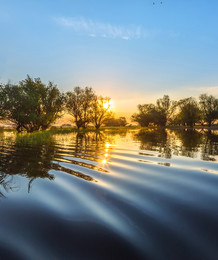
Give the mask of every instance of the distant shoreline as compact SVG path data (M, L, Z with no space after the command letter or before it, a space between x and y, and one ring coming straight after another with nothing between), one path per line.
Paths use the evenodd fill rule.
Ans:
M209 126L205 125L199 125L191 127L187 126L170 126L162 127L152 126L144 127L133 125L131 126L105 126L101 127L98 131L111 130L125 130L132 129L140 130L140 129L144 130L149 129L149 130L154 129L163 129L176 130L195 129L214 130L218 130L218 125ZM88 127L85 129L77 129L77 127L72 125L73 126L57 125L59 126L55 125L57 126L53 126L49 129L45 131L50 131L55 130L53 131L59 130L63 130L63 129L81 132L86 131L91 131L95 130L93 126ZM3 131L10 131L16 130L16 127L11 123L10 125L9 123L3 124L1 121L0 124L0 130ZM43 131L38 131L41 132Z

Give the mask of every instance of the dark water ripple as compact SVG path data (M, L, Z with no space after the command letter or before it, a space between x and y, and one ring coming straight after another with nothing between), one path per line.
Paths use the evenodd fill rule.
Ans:
M183 132L154 132L147 133L127 133L123 135L109 134L99 136L94 134L57 136L48 144L38 145L21 145L15 142L2 142L0 149L0 259L7 259L218 259L218 174L218 144L217 135L213 133Z

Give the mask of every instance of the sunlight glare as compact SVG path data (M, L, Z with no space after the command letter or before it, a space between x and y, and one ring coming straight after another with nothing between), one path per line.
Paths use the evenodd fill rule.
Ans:
M111 100L107 101L106 100L103 104L103 106L105 109L109 109L107 108L111 109L113 106L114 102Z

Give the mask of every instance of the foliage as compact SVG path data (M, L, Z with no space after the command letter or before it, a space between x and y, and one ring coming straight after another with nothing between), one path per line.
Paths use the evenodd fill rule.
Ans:
M99 129L104 122L110 118L112 113L111 112L110 107L111 109L110 98L106 97L107 98L100 97L102 96L98 97L96 95L95 100L93 103L93 105L92 110L93 108L92 115L92 121L96 129Z
M2 85L0 85L0 119L4 119L6 117L6 113L5 106L6 97L4 89L4 86Z
M218 119L218 99L217 99L213 96L212 95L208 96L207 94L201 94L199 98L200 102L199 103L201 111L203 116L203 120L208 123L208 124L210 127L212 123L213 124L214 121Z
M41 107L40 116L40 123L42 130L44 130L48 128L55 120L61 116L61 114L65 100L65 98L63 94L61 94L57 87L53 85L50 81L47 87L43 89L44 91L43 95L41 96L41 100L40 109Z
M200 101L198 105L197 101L191 97L179 100L178 102L170 100L169 95L164 95L163 98L158 99L155 104L149 104L137 105L138 113L133 114L131 118L133 122L137 122L140 126L145 127L150 125L163 127L167 125L165 124L189 126L193 127L197 123L202 121L207 122L210 127L218 118L218 101L215 97L202 94L200 97Z
M66 107L68 111L68 113L72 115L74 117L74 121L78 129L82 128L85 129L91 123L93 123L96 129L99 129L102 124L103 124L105 120L111 116L110 105L110 98L106 97L107 98L104 98L100 96L98 97L94 92L92 88L87 87L83 89L79 87L75 87L73 91L70 91L66 93Z
M107 126L125 126L127 125L127 121L125 117L121 117L117 118L112 117L110 118L109 118L104 121L104 125Z
M183 99L182 99L178 102L179 112L177 116L178 123L184 125L193 127L201 118L201 115L200 110L197 103L195 99L191 97Z
M156 107L152 104L148 104L140 105L140 103L137 107L139 111L139 113L136 113L132 115L131 119L133 122L137 122L140 126L145 127L147 127L152 120L152 112L155 108Z
M163 98L157 100L156 105L152 104L150 104L138 105L138 107L139 113L133 114L132 119L132 121L139 123L142 127L146 126L146 127L150 124L161 126L165 126L167 122L168 121L169 121L172 115L175 110L176 102L170 100L169 96L164 94Z
M10 84L0 85L0 119L7 119L16 124L18 131L26 130L28 132L47 129L56 119L60 117L64 106L73 117L77 128L81 128L85 129L92 123L97 130L104 124L107 126L126 126L127 122L125 117L115 118L112 115L110 98L107 97L97 96L91 87L82 88L77 87L65 94L61 94L56 85L51 82L46 85L38 78L33 79L28 76L25 80L21 81L16 85ZM178 102L170 100L169 96L165 95L157 100L155 104L138 104L138 113L133 114L131 119L142 127L155 126L178 125L189 126L193 127L197 123L207 122L210 127L218 118L218 99L211 95L203 94L199 96L199 105L193 97L178 100Z
M162 126L164 126L172 120L172 117L175 111L176 105L177 107L177 102L170 100L169 96L168 95L164 95L163 98L158 99L156 103L156 108L155 110L157 111L156 116L157 116L157 120L156 124Z
M7 119L13 122L17 125L17 130L20 131L24 129L28 132L32 132L41 129L45 130L59 117L63 107L64 101L64 97L53 83L49 82L48 86L42 83L39 78L33 79L28 76L28 77L17 85L7 84L3 87L3 94L5 98L3 109L7 112Z
M68 113L72 115L74 118L75 123L78 129L82 127L82 128L86 128L88 125L92 120L92 109L93 103L95 100L96 96L92 88L87 87L83 89L79 87L75 87L73 91L70 91L66 93L66 106Z

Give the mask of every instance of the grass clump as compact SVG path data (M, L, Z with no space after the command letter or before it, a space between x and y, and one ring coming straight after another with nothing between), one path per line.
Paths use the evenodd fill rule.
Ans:
M76 133L84 133L92 131L95 131L93 127L93 129L91 128L87 129L79 130L76 128L55 128L57 129L53 129L42 131L38 131L31 133L22 132L24 133L18 133L16 136L16 144L21 145L33 145L48 144L53 142L53 138L51 138L55 135L67 134L75 132Z
M77 133L84 134L89 132L93 132L98 133L102 131L103 132L116 133L125 133L131 130L135 130L142 129L141 127L135 126L126 126L124 127L103 127L97 130L93 127L89 127L85 129L79 129L75 127L63 128L53 128L48 130L42 131L38 131L31 133L24 132L20 133L16 133L15 129L14 131L13 129L14 137L15 141L17 145L32 145L49 144L53 142L53 138L51 138L55 135L60 135L72 133Z

